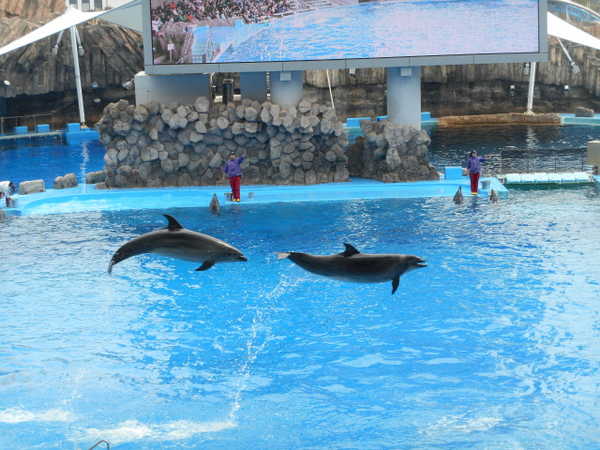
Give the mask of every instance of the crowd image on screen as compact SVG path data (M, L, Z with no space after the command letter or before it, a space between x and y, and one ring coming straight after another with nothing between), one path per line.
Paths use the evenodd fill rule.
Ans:
M208 20L239 18L248 23L257 23L267 18L290 9L293 0L179 0L165 3L160 6L152 8L152 15L153 27L157 30L164 24L168 23L183 22L193 23Z

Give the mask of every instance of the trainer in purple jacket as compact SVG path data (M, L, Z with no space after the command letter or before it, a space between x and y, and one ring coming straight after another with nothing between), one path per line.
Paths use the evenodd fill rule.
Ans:
M471 184L471 195L478 195L478 186L481 169L481 163L486 160L482 157L478 157L476 151L472 151L469 155L467 162L467 170L468 168Z
M236 157L235 153L232 152L229 157L229 162L228 160L223 169L223 170L228 177L232 191L231 200L236 202L240 202L240 191L241 177L242 173L240 165L244 161L244 157Z

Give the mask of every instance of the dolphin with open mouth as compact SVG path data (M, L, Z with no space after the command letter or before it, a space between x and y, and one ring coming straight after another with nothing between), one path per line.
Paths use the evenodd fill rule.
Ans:
M176 219L169 215L165 214L169 225L165 228L144 234L126 243L117 250L112 257L107 272L111 273L114 265L133 256L146 253L152 253L175 258L204 263L195 271L202 271L210 269L215 263L248 261L241 251L223 241L208 235L196 232L183 228Z
M278 259L288 259L308 271L316 274L343 281L362 283L376 283L392 281L392 294L394 294L399 286L400 276L409 271L418 268L427 267L424 260L414 255L392 254L363 254L350 244L344 243L345 251L334 255L314 255L296 252L287 252L277 253Z

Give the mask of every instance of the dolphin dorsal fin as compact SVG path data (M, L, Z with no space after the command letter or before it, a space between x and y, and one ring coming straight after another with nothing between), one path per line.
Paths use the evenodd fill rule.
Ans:
M340 252L340 256L347 257L349 257L360 253L355 247L350 244L346 243L344 243L345 249L345 251L341 253Z
M170 231L175 231L179 230L183 228L176 219L169 215L165 214L164 213L164 217L166 217L168 221L168 224L167 229Z

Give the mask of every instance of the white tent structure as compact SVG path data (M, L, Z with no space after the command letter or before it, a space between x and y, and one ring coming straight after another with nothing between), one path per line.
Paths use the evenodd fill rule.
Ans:
M572 67L577 67L564 46L562 42L563 39L588 47L600 50L600 39L599 39L572 25L551 13L547 13L547 18L548 34L557 38L562 49L569 61ZM535 84L536 62L530 64L527 107L526 114L533 114L533 100Z
M93 19L99 19L114 23L142 33L142 0L133 0L121 6L107 11L93 12L83 12L73 8L68 8L64 14L23 37L16 40L0 49L0 56L22 47L64 31L70 28L73 53L81 123L85 123L77 47L77 35L76 26ZM551 13L547 13L548 35L556 37L562 45L561 39L567 40L585 46L600 50L600 40L563 20ZM530 78L527 110L531 113L533 98L536 64L532 61L530 69ZM565 52L570 61L570 56Z
M77 42L79 39L76 26L93 19L99 19L114 23L142 33L142 0L134 0L124 5L107 11L93 12L83 12L77 9L69 7L64 14L26 35L14 41L0 49L0 56L56 34L60 33L59 41L64 30L71 29L71 44L73 53L74 65L80 120L80 124L85 124L85 113L83 99Z

